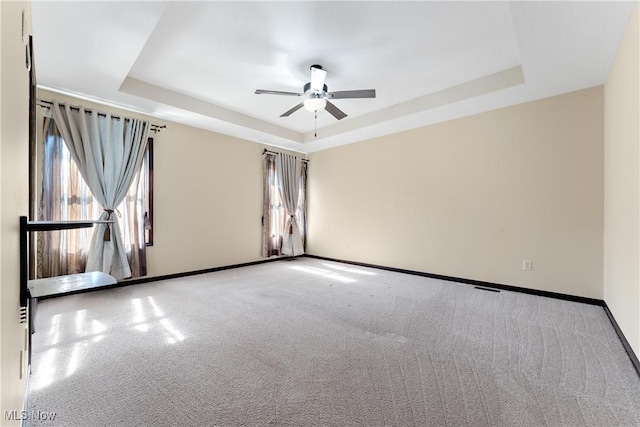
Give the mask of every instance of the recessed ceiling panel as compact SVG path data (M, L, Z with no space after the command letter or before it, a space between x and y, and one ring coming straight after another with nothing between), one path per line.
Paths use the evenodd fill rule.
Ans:
M310 75L309 66L318 63L328 71L327 84L330 90L377 89L377 99L336 100L335 104L352 118L518 65L520 61L508 4L503 2L488 3L442 2L203 2L190 3L177 2L169 4L128 75L134 78L300 132L308 132L316 125L313 114L302 110L285 119L278 116L299 102L296 98L253 94L256 88L301 92ZM317 127L330 125L336 120L324 111L319 114Z
M603 84L635 2L596 1L582 2L499 1L489 2L378 1L374 2L318 1L255 2L183 1L35 1L31 1L37 78L39 86L233 136L305 152L309 152L598 85ZM333 102L349 116L339 121L323 110L315 117L303 108L285 118L278 117L300 101L295 97L253 94L256 89L300 92L309 80L311 64L321 64L326 70L329 91L376 89L376 99L338 99Z

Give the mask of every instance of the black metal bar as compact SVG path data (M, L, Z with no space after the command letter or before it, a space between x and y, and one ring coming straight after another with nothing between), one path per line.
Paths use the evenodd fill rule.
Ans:
M39 99L38 104L40 107L50 109L54 102L51 101ZM167 126L163 125L150 124L150 130L154 132L165 130ZM76 111L80 111L80 108L75 106L70 106L70 109ZM99 117L107 117L106 113L97 112ZM117 120L121 120L120 116L111 115L111 118ZM124 118L125 121L129 120L128 118ZM64 103L60 103L60 105L65 105Z
M20 305L21 309L26 309L28 297L28 244L27 246L28 235L27 216L20 216Z
M282 153L272 151L265 149L264 149L262 154L265 155L265 154L276 155L280 154ZM309 162L309 160L307 159L300 159L305 162Z
M26 216L20 216L20 283L20 304L21 310L26 309L29 297L28 288L28 279L29 271L28 267L29 261L28 246L29 232L42 231L62 230L82 228L88 228L98 223L109 223L114 221L91 220L87 221L41 221L29 222Z
M94 224L105 223L113 223L113 221L89 220L84 221L46 221L26 222L25 226L25 230L29 232L40 231L66 230L70 229L85 228L91 228Z
M32 334L34 330L34 311L33 301L29 301L28 286L28 239L29 239L27 227L28 220L26 216L20 216L20 234L19 238L20 244L20 323L27 323L28 346L27 351L28 369L31 370L32 350Z

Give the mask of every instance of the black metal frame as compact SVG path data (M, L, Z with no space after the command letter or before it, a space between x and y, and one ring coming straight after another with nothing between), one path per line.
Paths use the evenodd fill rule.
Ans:
M35 330L34 326L35 310L35 299L30 296L28 287L29 273L29 232L45 231L62 230L92 227L96 223L105 221L49 221L29 222L27 216L19 216L20 224L20 284L20 323L27 323L28 337L28 365L30 368L32 351L31 346L32 342L31 335Z

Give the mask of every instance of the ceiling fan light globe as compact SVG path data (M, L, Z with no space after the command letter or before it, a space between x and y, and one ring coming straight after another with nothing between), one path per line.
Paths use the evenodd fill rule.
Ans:
M309 98L304 101L304 108L311 112L316 112L325 108L326 104L326 99L320 98Z

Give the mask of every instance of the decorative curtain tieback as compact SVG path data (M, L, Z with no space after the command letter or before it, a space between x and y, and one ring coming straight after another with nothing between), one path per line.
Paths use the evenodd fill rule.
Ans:
M111 224L109 223L106 226L103 239L105 241L110 241L111 239ZM108 209L104 209L104 210L108 215L109 216L105 219L110 222L114 210Z
M293 223L295 220L296 215L294 214L289 214L290 218L289 230L288 234L292 235L293 233Z

